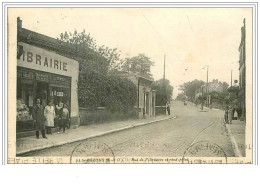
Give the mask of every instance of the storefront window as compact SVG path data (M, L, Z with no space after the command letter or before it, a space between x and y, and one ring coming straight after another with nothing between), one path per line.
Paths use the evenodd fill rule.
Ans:
M66 103L70 109L70 90L71 78L54 74L22 68L18 68L17 75L18 76L17 81L17 120L20 124L24 121L32 120L32 112L34 104L36 99L41 99L41 104L45 107L47 104L48 100L53 100L54 104L58 106L59 102Z
M33 98L33 88L32 84L20 83L22 82L18 83L17 84L17 121L21 121L32 120L32 116Z
M70 90L69 88L61 87L52 87L51 90L50 95L51 93L51 97L53 97L53 101L56 106L57 104L58 106L59 102L66 103L70 108Z

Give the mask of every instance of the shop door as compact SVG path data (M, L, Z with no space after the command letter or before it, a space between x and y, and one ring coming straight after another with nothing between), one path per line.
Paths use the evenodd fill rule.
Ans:
M48 98L49 93L48 95L48 83L40 82L38 82L37 85L36 95L36 99L41 99L43 107L44 105L44 108L47 104Z

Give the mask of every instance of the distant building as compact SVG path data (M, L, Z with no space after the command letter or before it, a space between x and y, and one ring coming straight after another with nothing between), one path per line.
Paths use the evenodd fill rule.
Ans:
M223 107L223 100L220 96L224 91L224 89L223 84L216 79L212 80L214 81L208 83L208 94L209 106L213 108L217 108L219 109Z
M246 95L245 97L246 91L246 33L245 24L246 22L244 18L243 23L244 24L241 28L241 42L239 48L239 53L240 51L239 58L239 85L240 89L238 94L238 98L239 106L241 107L242 111L242 116L245 120L246 114Z
M222 83L217 80L219 79L213 79L211 83L210 81L208 84L208 89L207 91L207 86L206 84L202 85L198 90L197 88L196 94L195 101L200 102L204 100L204 102L208 101L208 103L209 107L216 108L222 108L223 104L223 100L219 95L223 93L224 91L224 87Z
M155 116L155 107L156 95L156 91L154 90L152 90L151 85L153 81L153 79L143 76L137 73L134 73L121 71L117 74L121 77L126 78L130 80L136 85L137 89L137 100L136 107L138 111L138 118L143 118L153 116Z
M214 81L208 83L208 93L222 93L224 88L223 89L223 84L221 83L216 79L212 80Z

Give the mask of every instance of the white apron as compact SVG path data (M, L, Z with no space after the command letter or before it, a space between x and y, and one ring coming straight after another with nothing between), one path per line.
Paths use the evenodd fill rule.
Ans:
M55 110L54 106L48 106L48 105L45 107L44 114L46 120L45 121L45 126L53 127L54 126Z

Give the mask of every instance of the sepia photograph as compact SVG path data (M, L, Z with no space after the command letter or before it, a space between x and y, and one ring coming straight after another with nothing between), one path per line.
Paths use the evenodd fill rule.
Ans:
M253 35L254 31L253 8L249 6L199 7L179 7L175 6L157 7L21 7L7 8L8 70L8 164L15 164L166 164L170 163L185 164L238 164L253 163L253 59Z

